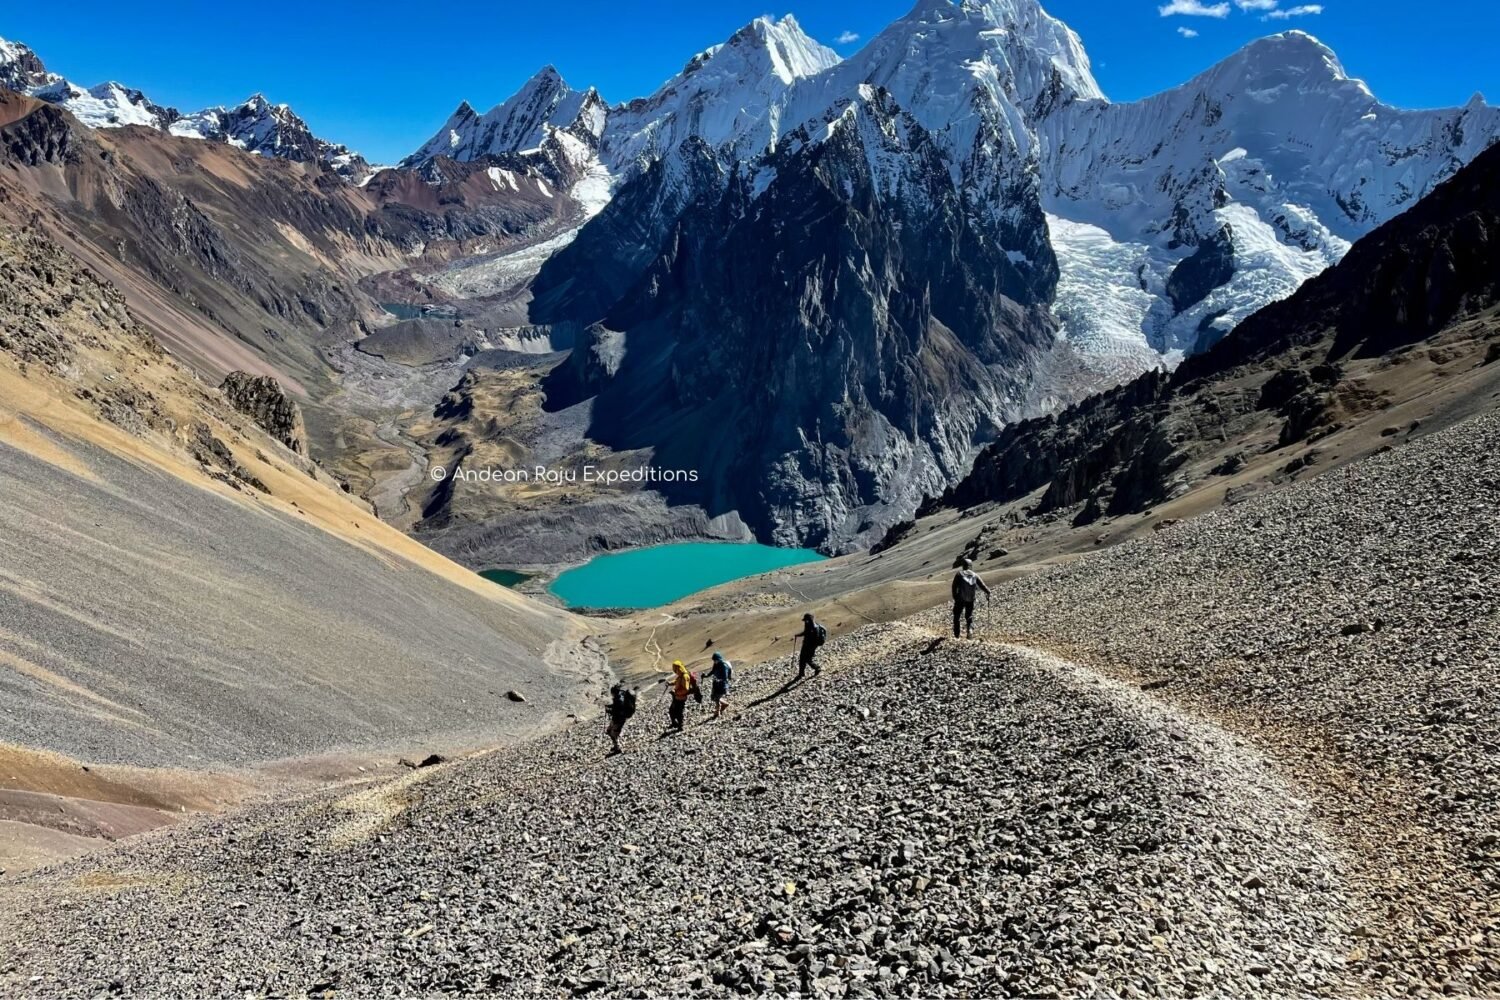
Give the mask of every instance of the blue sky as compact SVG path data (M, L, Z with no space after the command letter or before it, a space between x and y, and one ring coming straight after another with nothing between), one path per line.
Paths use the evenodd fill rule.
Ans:
M644 95L680 68L691 53L723 39L755 15L793 12L811 35L847 54L911 7L911 0L573 0L567 3L412 4L409 0L263 0L208 5L199 0L146 0L123 8L117 0L71 0L66 4L10 1L0 13L0 36L32 45L52 69L86 85L116 78L182 110L241 100L258 89L274 101L291 103L324 137L349 144L377 162L392 162L427 139L462 98L484 109L503 99L545 62L553 62L574 86L596 85L611 102ZM1080 32L1105 91L1114 99L1133 99L1176 85L1258 36L1293 27L1308 30L1335 48L1351 74L1364 78L1384 101L1413 108L1461 104L1477 89L1500 102L1500 71L1489 55L1500 32L1500 4L1493 0L1325 0L1320 11L1266 21L1268 0L1051 0L1044 5ZM1301 0L1275 0L1279 13L1306 6Z

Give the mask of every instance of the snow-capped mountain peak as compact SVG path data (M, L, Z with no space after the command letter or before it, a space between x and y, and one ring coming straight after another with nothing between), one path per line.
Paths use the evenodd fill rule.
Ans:
M1374 96L1364 82L1350 77L1332 49L1310 34L1295 30L1254 40L1183 87L1203 91L1242 94L1263 102L1277 99L1276 87L1301 93L1340 91L1359 99L1374 101Z
M965 16L993 26L1006 33L1014 44L1019 44L1043 60L1040 75L1029 81L1019 81L1025 93L1037 93L1037 85L1052 86L1052 70L1069 96L1080 99L1102 99L1104 95L1093 75L1090 60L1078 35L1065 23L1049 14L1037 0L962 0L961 7ZM1026 72L1036 72L1028 65Z
M837 53L808 36L792 15L776 20L760 16L734 33L727 41L700 52L652 95L612 109L604 144L605 155L614 172L633 172L673 150L691 136L713 148L734 147L752 153L760 151L779 134L783 100L799 82L816 77L841 63Z
M868 81L899 95L918 96L914 78L925 73L934 92L925 102L936 107L947 105L966 76L983 82L987 76L1009 100L1028 109L1055 90L1059 99L1102 99L1104 95L1093 76L1090 61L1078 36L1066 24L1048 14L1036 0L964 0L956 5L948 0L919 0L909 13L884 30L851 60Z
M463 102L439 131L420 148L401 163L405 167L416 167L440 155L461 161L478 159L483 156L517 152L542 146L552 128L568 128L592 112L592 106L602 104L593 88L582 91L573 90L554 66L548 64L536 72L512 96L480 116L468 101Z
M25 92L33 88L58 82L61 78L48 72L40 58L26 45L0 38L0 87Z
M179 116L175 110L154 104L140 91L115 82L107 82L85 89L59 77L54 77L49 83L28 89L28 93L41 100L64 106L83 124L91 128L103 128L136 125L159 129L165 128Z
M364 161L345 147L330 143L314 135L308 125L286 103L274 104L262 94L256 93L234 107L208 108L190 115L174 116L166 126L171 133L179 137L224 142L254 154L300 162L321 162L356 180L362 179L368 168Z
M822 45L807 35L793 15L787 14L778 21L766 16L759 17L741 29L723 45L714 49L748 46L751 51L762 53L768 64L765 68L785 85L797 79L813 75L837 63L840 58L834 51Z
M848 60L796 85L782 115L786 131L818 116L828 107L866 84L885 90L958 160L991 154L977 147L997 143L1006 148L994 152L1024 161L1031 155L1031 123L1073 101L1104 100L1078 36L1033 0L919 0L908 14L891 24Z
M1342 258L1352 242L1416 202L1500 136L1500 112L1480 102L1447 110L1409 111L1382 104L1362 81L1350 77L1332 50L1306 32L1293 31L1258 39L1177 88L1132 103L1076 102L1040 124L1044 202L1063 266L1057 310L1070 339L1101 356L1135 353L1137 360L1158 357L1168 362L1204 347L1261 306L1292 293L1301 283Z

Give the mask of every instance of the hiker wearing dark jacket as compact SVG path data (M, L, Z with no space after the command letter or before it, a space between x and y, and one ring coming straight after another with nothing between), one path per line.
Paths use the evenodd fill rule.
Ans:
M709 672L711 682L711 699L715 705L714 719L720 718L728 706L728 698L730 691L733 671L732 664L718 651L712 653L712 662Z
M821 674L821 668L814 660L816 652L826 640L826 628L816 622L813 615L809 613L803 616L804 629L794 635L793 639L802 639L799 655L799 666L797 679L803 679L807 669L811 667L815 675Z
M620 739L624 725L635 714L637 697L634 691L617 682L611 689L611 702L608 711L610 721L605 733L611 738L613 746L612 754L621 754Z
M961 568L955 576L952 583L953 617L953 633L955 638L961 637L960 626L962 620L967 630L967 636L972 639L972 628L975 605L978 594L981 590L989 601L990 591L984 581L972 568L972 559L964 558Z

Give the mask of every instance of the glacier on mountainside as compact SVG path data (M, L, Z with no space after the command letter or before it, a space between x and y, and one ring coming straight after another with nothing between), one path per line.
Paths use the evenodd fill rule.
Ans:
M650 97L606 107L594 91L574 92L547 69L487 116L465 108L412 159L434 154L474 157L577 128L577 109L591 108L585 132L597 145L573 143L586 185L570 190L592 216L649 164L674 157L685 141L703 142L728 164L742 164L757 191L772 181L766 159L809 122L829 122L851 103L883 90L939 144L968 216L994 233L1014 265L1047 287L1056 250L1056 319L1080 359L1112 378L1126 378L1152 366L1169 365L1211 343L1249 315L1342 258L1352 242L1415 202L1496 139L1500 113L1477 97L1463 108L1411 112L1383 104L1315 38L1297 30L1258 40L1178 88L1137 101L1113 103L1102 93L1078 35L1033 0L922 0L846 60L808 37L792 17L756 19L725 42L704 51ZM1190 303L1172 297L1202 247L1222 243L1223 267Z
M1410 206L1496 140L1500 112L1477 99L1460 109L1406 111L1380 103L1363 82L1350 78L1330 49L1301 31L1260 39L1182 86L1139 101L1115 104L1101 99L1073 101L1038 119L1043 198L1058 247L1063 275L1057 311L1066 332L1087 331L1114 350L1131 339L1152 349L1167 366L1220 336L1259 308L1294 292L1301 283L1341 259L1353 241ZM1207 240L1226 231L1233 247L1233 274L1205 297L1179 313L1164 292L1170 272ZM1089 233L1084 245L1068 246L1067 239ZM1112 352L1096 359L1102 366L1116 363ZM1120 261L1140 261L1139 269L1119 267ZM1101 254L1117 266L1100 267Z

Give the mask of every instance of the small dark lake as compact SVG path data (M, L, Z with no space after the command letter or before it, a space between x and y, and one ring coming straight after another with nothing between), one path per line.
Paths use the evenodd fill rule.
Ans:
M529 579L532 575L513 570L505 569L490 569L479 572L479 575L485 579L511 589Z

